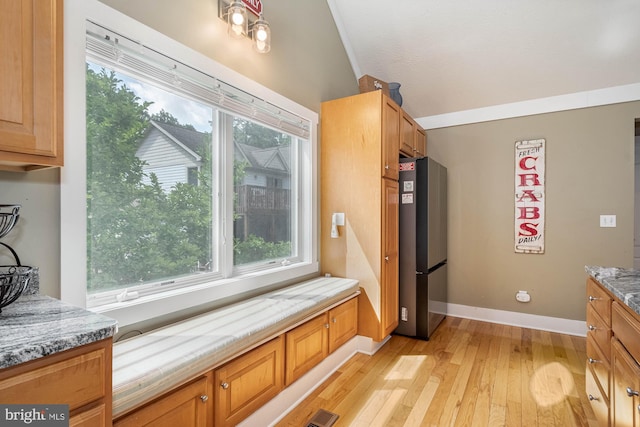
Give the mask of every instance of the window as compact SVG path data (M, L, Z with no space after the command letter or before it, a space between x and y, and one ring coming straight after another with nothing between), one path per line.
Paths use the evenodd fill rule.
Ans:
M163 310L175 311L240 294L317 272L315 241L315 136L313 132L318 116L232 72L225 79L202 72L197 68L216 69L217 64L155 34L157 46L171 46L170 52L161 52L134 42L137 25L121 24L128 34L113 30L124 17L107 7L90 2L102 24L86 21L85 101L86 140L84 170L74 169L85 176L86 252L86 307L113 315L135 306L119 323L123 325L161 315ZM162 308L138 309L169 297L171 301ZM62 199L72 190L63 185ZM63 269L73 268L63 260ZM63 212L72 210L65 204Z

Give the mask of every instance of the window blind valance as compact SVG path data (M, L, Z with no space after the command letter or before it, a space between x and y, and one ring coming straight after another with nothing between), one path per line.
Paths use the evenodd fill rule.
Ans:
M105 28L91 21L87 21L87 33L86 44L87 56L98 64L125 71L140 79L160 85L170 91L180 93L196 100L261 123L265 125L307 140L310 136L310 121L239 89L215 77L186 65L140 43Z

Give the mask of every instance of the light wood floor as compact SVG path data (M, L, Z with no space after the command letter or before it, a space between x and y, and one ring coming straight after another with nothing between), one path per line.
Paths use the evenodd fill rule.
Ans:
M597 426L596 421L585 393L585 338L457 318L447 317L428 342L395 335L373 357L357 353L277 425L301 427L321 408L339 415L336 426Z

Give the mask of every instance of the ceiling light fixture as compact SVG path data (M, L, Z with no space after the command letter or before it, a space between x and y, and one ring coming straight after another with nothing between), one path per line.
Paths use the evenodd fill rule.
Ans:
M254 50L260 53L266 53L270 51L271 47L271 31L269 23L264 18L262 12L262 0L231 0L229 3L224 0L218 0L219 10L218 16L227 22L229 35L234 38L251 37Z

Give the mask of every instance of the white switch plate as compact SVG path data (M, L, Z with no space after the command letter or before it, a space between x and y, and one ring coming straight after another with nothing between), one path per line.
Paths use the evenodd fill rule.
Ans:
M600 227L616 227L616 215L600 215Z

